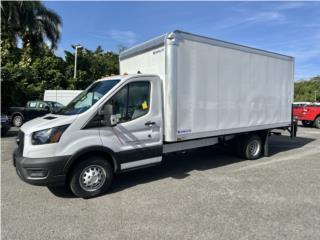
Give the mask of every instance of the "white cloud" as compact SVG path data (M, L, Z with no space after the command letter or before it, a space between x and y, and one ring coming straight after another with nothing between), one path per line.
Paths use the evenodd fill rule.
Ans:
M288 41L281 42L272 46L273 49L284 54L290 55L294 57L298 60L302 62L311 60L315 58L319 59L320 57L320 33L308 36L304 38L288 40ZM270 47L273 45L269 45Z
M132 31L115 30L111 30L109 33L109 36L114 40L120 43L121 44L128 45L130 46L136 43L137 41L137 34Z
M111 30L107 32L91 33L90 34L90 35L96 38L103 39L109 42L114 41L119 45L124 45L127 47L129 47L137 43L137 35L135 32L128 30Z
M247 22L260 22L271 21L284 22L285 20L285 16L276 11L270 11L268 12L263 12L256 14L253 16L246 19L244 20Z
M283 42L273 48L274 51L282 53L288 55L295 57L295 80L303 79L307 79L316 75L320 75L320 34L315 34L315 35L304 38L298 40L294 39L290 41Z
M288 10L293 9L300 8L306 5L304 4L306 3L300 2L287 2L283 3L278 3L276 7L276 9L281 10Z
M229 18L219 21L215 24L214 30L216 31L221 30L225 30L233 28L239 26L247 26L255 24L268 23L275 23L280 24L287 23L286 17L284 15L277 11L266 11L262 12L256 13L251 13L251 17L249 12L246 13L246 15L250 15L245 17L241 16Z

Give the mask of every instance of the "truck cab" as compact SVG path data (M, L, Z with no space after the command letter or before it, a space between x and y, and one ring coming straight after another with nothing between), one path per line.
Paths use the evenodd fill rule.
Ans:
M14 154L14 162L18 175L26 182L37 185L60 185L68 183L73 191L77 196L88 197L97 195L106 190L110 184L114 173L152 165L160 163L162 159L163 137L161 82L159 76L138 74L134 75L115 76L96 81L79 95L57 114L51 114L29 121L22 126L17 139L18 147Z

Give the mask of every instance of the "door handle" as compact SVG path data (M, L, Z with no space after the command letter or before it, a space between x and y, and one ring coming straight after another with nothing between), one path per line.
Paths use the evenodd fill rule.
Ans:
M149 126L149 127L156 124L157 123L149 121L145 123L145 126Z

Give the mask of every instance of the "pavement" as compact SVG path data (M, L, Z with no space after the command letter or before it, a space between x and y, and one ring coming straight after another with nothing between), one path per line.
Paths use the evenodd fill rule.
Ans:
M18 130L13 128L7 137L1 138L1 223L2 239L14 240L27 239L37 240L60 239L120 239L211 239L282 239L313 239L320 239L320 129L299 127L297 138L291 139L287 136L271 136L270 141L270 156L253 161L244 161L234 156L229 152L219 147L199 149L167 156L162 165L155 167L126 173L116 176L110 192L102 196L87 200L76 198L65 188L50 189L26 184L19 179L12 164L11 155L15 146L15 136Z

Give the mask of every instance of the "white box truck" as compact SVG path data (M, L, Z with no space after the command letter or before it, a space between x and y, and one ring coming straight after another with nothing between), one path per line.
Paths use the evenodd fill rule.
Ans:
M78 95L83 91L81 90L45 90L43 100L46 101L53 101L66 105L71 101Z
M51 114L28 122L22 126L17 139L18 147L14 153L14 162L18 175L26 182L37 185L51 185L68 184L75 195L82 197L93 197L107 191L115 173L161 164L163 156L168 153L217 144L231 143L236 149L240 156L247 159L255 159L268 154L268 137L272 129L288 129L293 137L295 132L292 116L294 58L287 56L195 35L179 31L175 31L156 38L120 53L120 75L101 79L95 82L74 99L58 114Z

